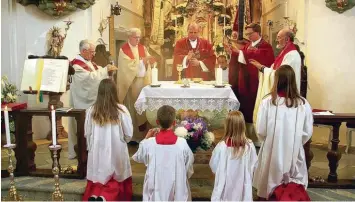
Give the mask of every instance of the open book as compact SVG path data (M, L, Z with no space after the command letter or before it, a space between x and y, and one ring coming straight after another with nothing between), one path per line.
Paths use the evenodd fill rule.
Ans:
M39 91L60 92L66 92L67 79L68 75L69 60L57 59L37 58L39 59L29 59L25 60L23 71L21 86L20 90L23 91L29 90L31 89Z

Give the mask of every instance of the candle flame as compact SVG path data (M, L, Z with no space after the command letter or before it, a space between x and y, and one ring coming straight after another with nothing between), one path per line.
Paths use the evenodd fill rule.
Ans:
M7 105L6 105L4 110L7 111L8 111L8 109Z
M54 108L52 104L51 106L51 110L54 110Z

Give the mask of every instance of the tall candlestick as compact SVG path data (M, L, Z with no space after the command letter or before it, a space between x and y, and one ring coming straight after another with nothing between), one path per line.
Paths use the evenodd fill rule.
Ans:
M214 37L216 38L217 32L217 16L215 16L214 30ZM215 39L215 40L216 40L216 39Z
M52 138L53 146L56 146L56 141L57 143L56 138L56 119L55 110L52 104L51 109L51 118L52 122L51 120L52 124Z
M156 65L154 65L154 67L152 69L152 84L154 85L158 84L158 68L157 70Z
M5 125L6 137L7 145L10 145L11 143L10 135L9 120L8 110L7 106L5 106L4 113Z
M226 21L226 16L225 14L224 19L223 32L223 33L225 37L225 33Z
M288 2L286 0L285 5L285 17L289 17L288 14Z

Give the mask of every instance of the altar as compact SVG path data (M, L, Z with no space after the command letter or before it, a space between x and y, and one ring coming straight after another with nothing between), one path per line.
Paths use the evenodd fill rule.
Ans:
M135 104L136 109L138 114L146 113L147 120L152 126L156 127L156 115L159 108L164 105L169 105L173 107L177 110L179 115L183 114L184 112L191 111L200 117L204 118L208 121L210 129L217 129L223 127L224 120L228 112L230 111L239 109L240 103L229 85L222 88L218 88L214 87L214 81L204 81L200 83L190 83L190 87L184 87L180 84L175 84L174 81L162 81L160 87L155 87L147 86L143 88Z

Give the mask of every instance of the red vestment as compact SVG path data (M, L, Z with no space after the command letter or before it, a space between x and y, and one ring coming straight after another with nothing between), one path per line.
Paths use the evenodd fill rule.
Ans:
M240 110L243 114L246 122L249 123L253 123L253 113L258 89L259 81L258 75L260 71L256 67L249 63L249 59L253 59L266 66L269 67L273 64L274 60L274 53L271 45L264 40L262 38L261 41L253 47L251 42L246 45L242 50L244 57L247 64L243 66L239 69L238 88L238 98L240 102ZM239 56L239 53L235 54Z
M100 183L93 183L92 181L88 180L87 184L82 200L84 201L88 201L89 197L93 196L93 195L97 197L100 196L104 197L106 201L131 201L132 199L132 177L130 177L125 180L121 182L119 182L112 178L104 185Z
M162 145L171 145L175 144L177 140L177 136L175 134L172 130L163 130L161 129L159 133L156 136L156 143Z
M194 51L199 56L198 60L203 62L210 72L203 72L201 67L192 67L187 64L187 68L183 70L184 78L201 78L204 80L210 80L214 78L214 70L216 62L216 56L213 49L211 44L207 40L199 38L197 40L197 45L195 49L192 48L190 42L188 38L183 38L176 42L174 53L174 58L172 76L173 81L178 79L177 65L183 63L184 56L187 56L190 50Z

